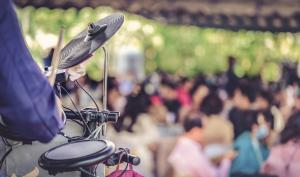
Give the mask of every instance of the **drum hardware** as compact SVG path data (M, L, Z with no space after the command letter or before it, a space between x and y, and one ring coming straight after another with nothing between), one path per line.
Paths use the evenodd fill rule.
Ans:
M84 41L86 42L92 40L95 36L96 38L96 35L101 33L105 31L107 27L107 24L99 25L95 25L94 23L90 23L88 27L88 33L85 38Z
M123 175L126 171L128 167L128 166L135 165L139 165L140 161L140 158L131 154L130 155L130 150L127 148L119 148L117 152L116 152L112 155L105 161L103 163L107 166L114 166L118 165L118 166L123 163L126 163L125 169L123 171L119 176L120 177L124 176ZM80 169L82 172L87 174L93 177L100 177L95 174L89 173L91 172L84 170L86 169L81 168Z
M86 108L82 110L81 109L80 113L86 122L93 122L104 123L109 122L116 123L120 114L119 112L111 111L98 111L94 108ZM73 111L65 110L64 112L68 120L69 119L81 120L81 118L79 118L79 113L75 111Z
M105 140L79 140L81 141L76 141L69 143L63 144L59 146L53 148L41 155L39 162L39 166L47 170L50 175L55 175L61 172L76 171L80 169L78 168L83 168L98 164L102 162L112 155L115 151L115 147L113 143L109 141Z
M84 120L89 128L90 126L91 132L84 131L83 138L101 137L97 135L103 130L104 125L103 123L111 122L112 123L116 123L118 119L119 115L119 112L109 111L97 111L97 109L95 108L86 108L82 110L81 109L80 114L78 112L71 110L66 110L64 111L66 116L68 120L82 121ZM94 135L96 130L98 131L100 128L100 131ZM97 127L100 123L100 127L98 129ZM84 127L85 127L82 123L81 125ZM92 132L92 129L93 130L95 131ZM95 136L90 136L93 135Z
M117 151L107 159L104 163L107 166L114 166L124 162L129 163L133 165L139 165L140 163L140 158L136 156L129 153L129 149L125 149L127 152L123 152L125 151L120 149L124 149L124 148L119 149L118 151Z
M57 70L56 73L55 82L54 86L55 85L58 83L64 83L68 81L69 77L69 76L68 72L64 69L62 70ZM51 66L49 67L45 67L44 70L44 75L47 77L51 76L50 75L53 71L52 67Z
M10 149L6 151L2 157L0 161L0 169L2 169L3 164L7 156L11 153L12 149L12 145L8 144L9 148ZM3 142L7 141L3 139Z
M45 169L51 174L55 174L60 172L78 170L82 171L82 177L87 177L96 176L95 169L95 164L102 163L109 165L117 164L116 163L115 159L119 159L121 152L115 152L115 148L111 142L102 139L105 137L106 129L106 123L109 122L116 123L120 113L107 110L107 89L108 67L108 53L104 47L102 47L105 56L104 61L103 107L103 111L99 111L99 107L91 95L75 80L75 84L81 89L93 100L96 108L86 108L79 111L67 90L60 83L65 82L64 78L70 79L67 77L62 76L63 79L57 79L56 88L60 94L62 90L67 93L76 111L68 108L64 112L68 120L72 120L82 122L82 124L87 130L84 135L84 140L77 140L71 139L69 143L60 146L52 149L42 155L39 161L40 166ZM81 63L87 59L110 38L116 33L123 23L124 19L124 16L120 14L114 14L97 22L89 24L88 28L75 37L73 40L62 49L60 63L58 69L67 69ZM103 150L98 147L99 153L96 157L86 153L87 156L76 157L76 154L71 154L68 159L65 155L64 148L66 151L74 152L79 151L79 155L83 152L89 153L89 148L93 147L93 143L99 143L99 141L107 143ZM131 163L137 166L140 162L139 158L130 154L128 149L126 157L122 157L121 162ZM61 157L61 159L55 159L52 155L56 153L60 154L56 157ZM108 149L106 153L104 153L104 149ZM79 147L77 144L83 144ZM74 148L72 151L70 145ZM89 147L86 149L81 147ZM99 155L103 153L103 156Z
M95 106L97 111L99 111L100 110L98 105L97 104L95 100L90 93L81 86L77 80L76 79L75 84L87 94L93 102Z
M76 36L62 49L61 53L60 62L57 69L66 69L79 64L86 60L99 48L117 32L122 25L124 21L124 16L119 13L115 13L89 25L87 29L84 30Z
M67 89L60 85L60 83L58 83L56 88L58 88L58 91L55 92L58 92L58 95L61 95L61 88L66 93L70 100L76 110L76 111L73 110L64 106L62 106L66 109L70 110L70 111L75 113L75 116L77 113L77 118L80 119L81 122L82 120L83 126L87 131L86 130L87 134L88 135L92 133L91 127L92 128L94 128L94 125L93 127L89 126L92 124L88 124L88 123L83 116L77 107L74 100L70 94ZM96 103L95 101L95 105L97 105ZM92 96L91 99L93 99Z
M76 107L75 103L67 89L61 85L70 79L70 75L68 69L81 63L91 57L93 53L115 34L124 22L124 15L117 13L104 18L94 23L89 24L87 29L81 32L62 49L55 57L59 56L57 68L49 67L45 68L45 75L52 76L56 76L54 83L54 89L60 97L62 91L66 92L74 106L75 110L63 106L65 115L67 120L71 120L81 125L84 129L84 134L80 137L69 137L62 132L58 133L68 138L68 143L57 146L42 154L37 163L44 169L48 171L50 175L54 175L58 173L72 171L82 171L81 177L87 177L96 176L95 171L97 164L102 163L109 166L122 162L130 163L137 166L141 161L138 157L131 155L128 150L125 157L121 150L116 152L115 144L101 137L105 137L106 127L107 122L116 123L120 114L117 112L107 110L107 93L108 61L108 54L105 48L101 47L105 53L104 64L103 105L103 111L100 111L98 106L92 96L75 80L75 84L85 92L94 101L96 108L87 108L80 110ZM5 126L0 124L0 135L13 140L24 142L33 142L19 135L15 135ZM62 42L60 37L58 44L59 48ZM0 162L2 163L7 155L5 155ZM59 33L61 37L63 32ZM119 159L122 161L115 161ZM121 155L124 156L120 159Z

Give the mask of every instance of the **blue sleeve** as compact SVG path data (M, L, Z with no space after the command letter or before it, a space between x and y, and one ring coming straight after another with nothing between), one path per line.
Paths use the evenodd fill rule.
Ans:
M27 48L21 33L16 14L13 8L13 3L9 0L2 0L0 7L0 114L4 119L10 129L14 132L27 138L38 140L42 142L48 142L56 135L63 124L56 108L55 97L54 91L34 61Z
M267 159L270 154L270 150L267 145L263 145L265 144L261 145L261 149L262 155L264 161L267 160Z

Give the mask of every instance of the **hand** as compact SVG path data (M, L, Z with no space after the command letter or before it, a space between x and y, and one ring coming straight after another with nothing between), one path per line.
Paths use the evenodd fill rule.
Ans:
M82 64L78 64L80 65L77 65L73 67L68 69L68 71L69 77L71 81L74 81L80 78L86 74L86 72L84 66Z
M223 158L225 159L232 160L235 158L236 158L236 157L238 154L238 152L233 150L231 150L226 153L225 154Z

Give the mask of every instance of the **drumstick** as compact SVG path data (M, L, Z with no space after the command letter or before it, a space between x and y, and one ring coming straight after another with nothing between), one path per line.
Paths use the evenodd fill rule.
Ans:
M49 81L52 87L54 85L56 77L56 72L59 62L60 58L61 48L63 42L64 32L64 28L62 28L61 27L60 32L57 44L55 48L54 53L52 58L51 67L52 72L51 72L49 77Z
M32 171L22 177L38 177L39 173L39 170L36 166Z

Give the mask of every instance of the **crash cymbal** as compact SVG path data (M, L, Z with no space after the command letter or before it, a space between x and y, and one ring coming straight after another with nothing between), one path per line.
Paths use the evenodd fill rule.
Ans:
M62 49L61 54L60 62L57 69L66 69L81 63L89 58L92 54L96 50L100 47L115 34L124 22L124 15L119 13L115 13L100 20L94 23L89 24L88 28L80 33L73 39Z

